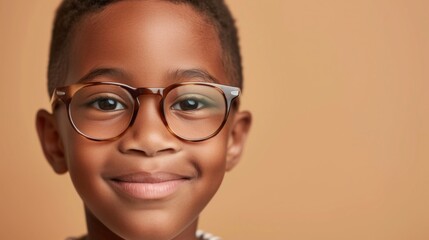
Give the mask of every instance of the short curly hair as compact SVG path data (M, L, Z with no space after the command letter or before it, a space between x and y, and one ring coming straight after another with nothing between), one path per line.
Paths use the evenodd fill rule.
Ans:
M81 19L85 16L102 11L107 5L124 0L63 0L56 12L53 26L48 67L48 91L51 96L54 89L65 84L64 73L67 73L67 55L74 28ZM237 29L233 16L223 0L162 0L178 4L187 4L193 7L197 11L203 14L215 28L217 30L223 52L222 58L224 67L233 85L242 87L243 79L241 57Z

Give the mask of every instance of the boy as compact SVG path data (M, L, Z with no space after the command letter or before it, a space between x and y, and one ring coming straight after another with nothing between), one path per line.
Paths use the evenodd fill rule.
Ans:
M68 172L77 191L84 203L88 234L81 239L178 240L206 239L196 235L199 214L214 195L220 185L226 171L231 170L239 160L251 122L251 113L238 110L238 98L242 81L241 63L236 30L231 15L222 0L201 1L197 0L132 0L116 1L98 0L65 0L58 9L54 25L51 47L48 76L48 86L52 101L53 113L41 110L37 113L36 122L39 137L45 156L56 173L61 174Z

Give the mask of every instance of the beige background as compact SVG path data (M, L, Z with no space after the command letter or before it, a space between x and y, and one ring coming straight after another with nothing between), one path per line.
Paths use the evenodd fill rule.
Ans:
M239 167L227 175L223 187L202 216L201 228L217 233L227 240L256 239L290 239L295 240L326 239L429 240L429 2L425 0L354 0L350 1L316 0L293 1L289 0L227 0L238 21L245 69L244 107L254 112L254 124L243 160ZM82 206L67 176L56 176L44 159L36 138L34 116L37 108L48 107L45 79L51 23L58 0L0 0L0 63L1 99L0 222L0 239L62 239L70 235L79 235L85 231Z

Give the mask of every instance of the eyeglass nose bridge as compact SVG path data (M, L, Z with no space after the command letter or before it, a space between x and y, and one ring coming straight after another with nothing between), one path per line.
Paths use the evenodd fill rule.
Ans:
M161 100L159 106L159 112L161 113L163 122L166 123L164 116L162 104L164 96L164 89L166 88L134 88L131 93L133 96L135 100L136 104L134 110L133 118L131 120L130 124L131 126L134 122L135 118L140 108L140 102L139 97L143 95L157 95L161 97Z
M133 89L128 89L129 92L133 97L135 101L134 110L133 114L128 126L118 137L122 135L133 126L136 120L138 113L140 110L140 102L139 97L143 95L157 95L161 97L162 98L164 97L164 89L166 88L135 88ZM169 130L163 111L162 105L163 104L159 104L159 106L158 110L161 115L161 119L163 123L167 128ZM161 99L160 103L164 102Z
M158 95L163 96L164 92L164 88L137 88L134 93L136 98L142 95Z

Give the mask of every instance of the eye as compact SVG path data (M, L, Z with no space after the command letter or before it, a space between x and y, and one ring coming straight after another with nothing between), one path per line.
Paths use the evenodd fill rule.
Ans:
M112 98L105 97L101 97L94 100L89 103L90 106L102 111L114 111L123 110L126 108L124 104L117 100Z
M199 110L201 109L209 106L209 102L206 100L196 97L181 97L183 98L177 100L172 106L171 108L172 110L185 111L192 111Z

